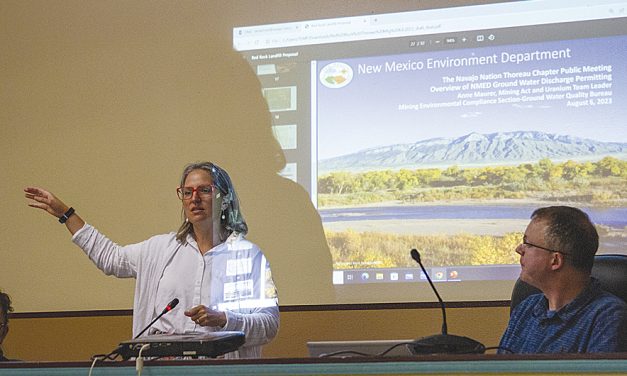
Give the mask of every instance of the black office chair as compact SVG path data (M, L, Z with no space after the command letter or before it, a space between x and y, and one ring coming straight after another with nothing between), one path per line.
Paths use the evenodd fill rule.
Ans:
M594 263L591 274L594 278L598 279L602 287L605 291L609 292L626 301L627 301L627 255L613 254L595 255ZM515 284L512 293L510 307L510 312L521 302L530 295L542 292L534 287L518 279Z

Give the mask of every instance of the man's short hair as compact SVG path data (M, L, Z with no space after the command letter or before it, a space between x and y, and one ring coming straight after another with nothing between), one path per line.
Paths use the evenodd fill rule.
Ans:
M541 220L546 222L546 228L544 236L548 246L552 249L557 250L567 254L566 259L570 261L572 265L578 269L590 273L594 262L594 256L598 249L599 237L595 227L586 213L577 208L566 206L553 206L536 209L531 216L532 220Z

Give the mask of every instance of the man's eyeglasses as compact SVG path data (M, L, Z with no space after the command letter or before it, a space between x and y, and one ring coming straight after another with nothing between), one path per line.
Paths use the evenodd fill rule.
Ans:
M211 196L213 191L215 187L211 185L207 185L203 186L195 187L181 187L177 188L177 196L182 200L191 200L195 191L200 198L206 198Z
M559 253L564 255L568 255L569 254L561 251L555 250L540 246L536 245L525 240L523 240L521 244L529 248L532 247L538 248L544 250L544 251L553 252Z

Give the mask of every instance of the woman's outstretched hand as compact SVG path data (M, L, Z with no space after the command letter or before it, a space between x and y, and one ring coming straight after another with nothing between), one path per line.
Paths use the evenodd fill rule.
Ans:
M35 187L27 187L24 189L25 197L34 201L32 201L27 204L31 207L38 208L43 210L58 218L62 216L70 208L53 194L41 188Z
M44 189L37 187L26 187L24 190L26 198L31 200L27 205L31 207L41 209L58 218L62 217L70 208L52 193ZM73 234L83 227L85 223L76 213L70 215L65 222L66 226L72 235Z

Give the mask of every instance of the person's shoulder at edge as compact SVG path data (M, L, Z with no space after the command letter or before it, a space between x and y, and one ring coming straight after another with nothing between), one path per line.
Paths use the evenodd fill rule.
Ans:
M3 356L5 355L0 355L0 362L25 362L24 360L18 359L10 359Z

